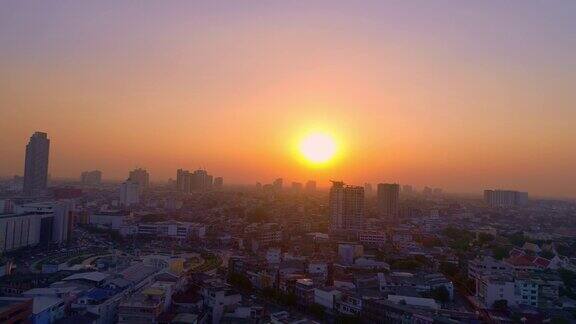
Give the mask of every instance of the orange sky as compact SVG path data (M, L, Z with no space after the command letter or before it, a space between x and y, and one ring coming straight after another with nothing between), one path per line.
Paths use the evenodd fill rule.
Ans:
M107 179L122 179L134 166L146 167L157 182L175 176L175 169L204 167L231 183L268 182L283 176L286 181L316 179L325 184L332 178L354 183L389 181L442 187L449 191L479 192L486 187L520 189L543 195L576 196L576 146L576 113L574 48L563 31L547 24L555 15L541 17L534 12L489 7L477 11L451 6L461 16L453 21L444 19L444 8L424 8L415 12L396 4L394 17L377 3L353 8L343 3L327 9L318 1L307 10L279 5L262 6L250 1L250 8L233 8L223 5L159 9L151 5L122 5L114 9L67 3L70 7L31 10L13 2L0 19L0 57L0 176L23 174L24 146L33 131L47 131L52 142L50 172L53 177L78 177L82 170L101 169ZM316 129L335 133L341 143L342 157L325 169L313 169L299 161L292 149L295 140L307 131ZM501 33L482 20L491 16Z

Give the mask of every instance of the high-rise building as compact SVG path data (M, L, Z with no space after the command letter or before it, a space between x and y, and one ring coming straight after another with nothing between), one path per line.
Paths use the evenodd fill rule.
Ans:
M102 176L102 172L98 170L95 170L91 171L85 171L81 173L81 183L84 185L99 185L101 184Z
M302 183L298 182L292 182L291 186L291 190L296 193L297 193L301 192L303 187Z
M377 189L377 196L378 208L381 216L390 219L395 219L398 215L398 208L400 187L399 184L379 183Z
M212 184L212 176L208 174L206 170L199 169L199 170L194 171L191 176L191 190L194 191L202 191L206 190L210 188Z
M364 185L365 195L368 196L372 196L373 192L372 184L368 183L365 183Z
M149 187L149 174L146 169L139 168L129 172L129 179L133 182L137 183L139 185L139 189L141 192Z
M413 187L410 185L403 185L402 188L402 193L405 194L412 194L414 191Z
M182 192L189 193L193 191L203 191L211 189L214 185L214 179L212 175L208 174L206 170L200 169L193 172L191 174L188 170L178 169L176 183L178 191ZM219 181L223 184L223 180L221 177Z
M340 181L332 181L332 185L329 196L329 205L330 223L332 231L347 230L357 231L362 230L364 223L364 215L365 205L364 188L360 186L348 186Z
M190 192L191 188L191 174L188 170L178 169L177 171L176 184L177 190L180 192Z
M32 213L37 213L39 218L39 226L37 235L39 235L38 243L62 243L68 240L71 235L73 224L73 212L75 208L74 200L69 199L67 200L63 200L42 202L30 203L15 206L14 210L17 215ZM16 238L19 237L15 232Z
M311 192L315 192L317 187L316 181L310 180L306 182L306 191Z
M119 192L121 206L125 207L129 207L135 205L139 203L139 193L140 195L139 183L131 179L127 179L126 181L121 184Z
M422 194L426 196L431 196L433 193L433 189L427 186L426 185L423 189Z
M278 178L275 180L274 181L272 185L273 185L274 190L279 191L281 191L283 186L283 180L282 178Z
M23 191L25 195L30 196L40 194L46 189L48 180L48 173L49 151L50 141L47 137L47 134L43 132L35 132L30 138L30 140L26 147L24 179Z
M522 206L528 203L528 192L523 192L508 190L484 190L484 200L489 206L494 207L503 207Z
M217 190L221 190L223 187L223 178L221 177L218 177L214 178L214 188Z

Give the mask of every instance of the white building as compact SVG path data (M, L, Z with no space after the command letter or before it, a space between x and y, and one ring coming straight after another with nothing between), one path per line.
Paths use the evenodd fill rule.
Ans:
M484 275L492 275L511 274L512 268L507 264L503 262L497 260L492 257L488 256L482 256L484 257L473 259L468 262L468 275L470 279L476 279Z
M128 220L132 218L132 213L125 211L100 211L94 213L89 216L89 224L100 227L105 227L112 230L120 230L121 227L126 224Z
M41 213L45 215L43 218L47 217L46 215L51 215L52 219L52 225L51 242L56 243L61 243L67 241L71 229L72 213L75 208L75 204L73 200L60 200L56 201L52 201L32 203L25 204L13 207L16 214L33 212L36 213Z
M501 275L488 275L486 276L482 276L476 280L476 298L487 308L492 308L495 302L501 300L506 300L508 306L527 305L534 306L538 306L538 285L535 281L527 280L515 279L511 276Z
M341 291L333 287L326 287L322 288L314 288L314 302L330 310L336 310L336 304L340 299L342 295Z
M128 207L139 203L139 186L138 182L129 179L121 184L119 192L120 198L120 202L121 206Z
M36 213L27 213L23 214L8 214L0 215L0 251L3 252L12 251L19 248L37 245L40 241L41 220L44 215ZM51 217L51 215L46 215L46 217Z
M183 240L193 238L201 239L204 238L206 231L206 226L202 224L189 222L168 221L164 222L158 222L154 223L138 224L138 234L173 238Z

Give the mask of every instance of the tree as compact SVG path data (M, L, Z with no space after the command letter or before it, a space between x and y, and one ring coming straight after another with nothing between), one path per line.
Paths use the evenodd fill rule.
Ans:
M502 310L500 311L506 310L508 309L508 305L507 300L503 299L499 299L501 300L496 300L493 304L493 309L498 310Z
M457 275L459 271L459 270L458 266L452 263L446 262L442 262L440 265L440 271L444 274L448 276L453 277Z
M445 286L441 286L436 288L431 291L431 297L442 304L444 304L450 301L450 296L449 292Z
M316 303L314 303L308 306L308 310L311 314L317 318L323 318L324 316L324 307Z
M486 233L480 233L478 236L478 240L481 245L483 245L494 240L494 236L492 234Z
M505 247L501 246L495 246L492 250L493 257L498 260L501 260L509 255L509 249Z
M245 276L241 274L237 273L233 273L229 275L228 282L239 289L244 291L251 292L253 288L251 283L249 279Z

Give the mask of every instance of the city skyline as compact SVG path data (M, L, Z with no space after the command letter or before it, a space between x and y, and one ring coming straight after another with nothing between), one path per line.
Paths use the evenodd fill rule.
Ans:
M23 146L34 131L47 132L52 140L49 172L52 178L77 178L83 170L102 170L105 179L125 180L127 171L139 166L145 167L156 182L174 178L175 170L205 167L226 179L226 184L268 182L278 177L301 182L313 179L326 188L332 178L356 184L386 182L441 187L450 192L480 192L487 187L520 190L543 196L576 198L575 153L573 146L576 97L571 89L576 80L573 58L576 53L574 38L576 3L562 0L552 5L529 0L519 5L491 1L475 3L445 2L315 1L304 3L246 1L241 4L220 1L184 3L165 6L152 2L124 3L29 2L6 1L0 14L0 67L4 73L0 74L0 177L23 175ZM314 131L333 133L341 150L336 160L320 169L302 162L295 147L303 134Z

